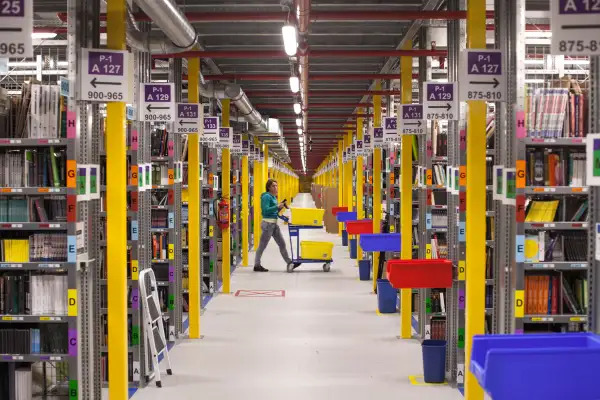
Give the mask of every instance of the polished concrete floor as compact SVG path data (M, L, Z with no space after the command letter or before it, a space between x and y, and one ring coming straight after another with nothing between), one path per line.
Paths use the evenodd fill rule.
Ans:
M287 273L276 245L272 240L264 255L263 265L272 271L265 273L254 273L251 268L238 267L232 278L232 295L221 294L213 299L201 318L203 340L182 340L170 352L174 375L162 377L163 388L156 388L153 384L134 393L133 400L243 399L248 400L283 399L289 400L420 399L450 400L463 398L458 390L445 386L422 386L412 384L409 377L422 374L421 350L418 341L397 339L400 329L400 315L377 315L376 298L371 292L371 284L359 281L356 261L350 259L346 248L341 247L341 237L320 230L303 232L302 239L335 242L332 270L326 274L319 263L303 265L291 274ZM297 195L294 207L315 207L309 194ZM261 291L285 291L285 297L273 297L277 292L264 293L265 297L256 297ZM239 293L249 296L235 296L236 291L251 291ZM252 266L254 252L249 259ZM286 227L283 235L288 238Z

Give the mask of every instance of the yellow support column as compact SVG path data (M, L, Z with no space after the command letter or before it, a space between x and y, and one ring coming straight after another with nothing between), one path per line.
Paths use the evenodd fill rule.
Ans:
M248 266L249 238L249 166L248 155L242 155L242 175L241 179L242 201L241 215L242 221L242 266ZM246 134L243 141L248 141L248 137Z
M231 243L230 226L222 230L222 277L223 281L222 288L222 293L229 294L231 289L230 279L231 271ZM222 150L222 174L221 178L222 186L222 197L228 201L231 207L230 191L231 193L231 166L230 149L228 148ZM230 99L221 99L222 109L222 126L226 128L230 127Z
M401 137L401 208L400 212L401 216L401 259L412 259L412 136L406 135ZM412 311L412 289L401 289L401 338L408 339L412 337L411 325ZM412 57L408 56L404 56L400 58L401 70L401 80L402 104L412 104ZM403 49L412 49L412 40L408 40Z
M382 211L381 206L381 191L383 186L381 180L381 173L382 153L380 147L373 150L373 233L380 233L381 229L381 215ZM373 96L374 114L374 127L381 127L382 116L381 101L381 96ZM379 262L379 252L373 252L373 291L375 292L376 288ZM375 90L381 90L381 82L377 80ZM375 138L371 138L372 142Z
M254 250L255 252L258 248L261 230L260 229L261 214L260 197L263 192L264 188L262 181L262 163L256 160L253 163L253 178L254 186L253 184L254 198L253 212L254 228L254 235L253 244ZM257 139L254 139L254 142L257 149L260 145Z
M469 367L471 356L473 335L485 334L485 274L486 246L486 203L480 199L485 199L486 193L486 122L487 106L485 101L468 101L467 138L466 218L466 347L465 351L466 365L465 400L483 400L484 394L475 377L470 371ZM486 2L482 0L468 0L467 13L467 48L472 49L486 49Z
M363 201L363 189L364 187L363 182L364 178L363 171L363 160L362 156L358 156L356 163L356 199L357 219L361 220L365 218L364 214ZM356 134L357 140L363 140L363 110L361 107L358 111ZM357 265L363 258L363 253L359 243L359 238L357 235Z
M344 185L344 179L342 159L343 153L343 142L339 140L337 148L337 157L338 163L337 168L338 180L337 185L338 183L338 206L344 206L344 193L343 189ZM339 236L341 236L343 228L343 223L339 223L338 226Z
M346 182L346 190L348 201L348 211L353 211L354 209L353 189L352 172L352 162L350 160L346 164L346 175L348 178ZM345 143L347 149L352 144L352 131L349 130L346 135ZM349 250L349 245L348 248Z
M201 225L200 208L201 210L200 165L199 133L188 134L188 195L189 245L188 275L189 279L189 337L194 340L201 337L200 331L201 299L201 272L200 263L201 233L200 229ZM188 63L188 103L199 103L199 88L200 58L189 58ZM202 104L199 104L199 111L202 116Z
M107 103L107 132L112 132L107 137L106 165L107 169L107 196L110 200L107 204L107 287L111 295L108 298L108 350L110 355L108 368L111 372L111 378L109 382L109 397L114 400L128 400L128 364L127 279L127 200L126 129L125 103L121 102ZM107 0L107 48L113 50L126 50L126 0Z
M268 179L270 179L268 165L268 158L269 160L268 151L268 145L264 143L263 148L264 153L263 166L263 187L266 187L266 182L267 184Z

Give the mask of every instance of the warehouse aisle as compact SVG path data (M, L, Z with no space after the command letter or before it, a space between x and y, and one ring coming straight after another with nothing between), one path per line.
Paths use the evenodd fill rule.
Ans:
M254 273L251 268L238 268L232 277L232 295L218 295L209 305L202 318L203 340L184 340L173 348L171 355L174 376L163 376L163 388L159 389L152 385L137 392L133 400L183 400L205 398L259 400L272 399L303 400L336 399L399 398L405 400L432 398L439 400L463 398L457 390L444 386L416 386L411 384L408 376L422 374L420 346L415 340L403 341L396 339L399 329L399 315L376 315L376 299L369 283L357 281L358 272L354 260L350 260L339 236L319 231L305 234L302 238L336 242L331 272L324 273L320 264L302 266L289 275L273 241L266 251L262 264L271 271L267 273ZM315 207L308 193L297 196L294 205L298 207ZM255 297L261 291L274 291L263 294L270 297ZM239 294L253 297L234 296L236 291L252 291ZM278 291L285 291L285 297L277 297ZM251 265L254 253L250 254Z

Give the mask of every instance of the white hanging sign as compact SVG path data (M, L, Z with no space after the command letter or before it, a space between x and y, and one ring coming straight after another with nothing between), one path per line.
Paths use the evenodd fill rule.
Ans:
M141 95L142 99L141 103L141 107L138 114L140 121L151 122L173 122L175 117L174 87L174 83L142 83L141 88Z
M425 101L423 102L425 119L430 120L458 120L459 114L459 106L457 88L456 83L424 82Z
M215 144L215 148L227 149L231 149L232 147L232 128L228 127L224 128L222 126L219 130L219 139L217 143Z
M234 133L233 135L232 133L232 138L231 145L232 143L231 150L231 155L241 155L242 153L242 135L240 134Z
M399 142L398 125L398 117L384 117L383 138L385 144L391 144Z
M365 157L367 157L372 153L373 149L373 137L371 132L369 129L369 133L365 133L363 136L363 153Z
M600 186L600 134L588 134L586 138L586 170L587 174L586 178L587 182L584 182L584 186L586 184L590 186Z
M128 82L130 81L129 70L129 52L125 51L98 49L90 49L82 48L81 75L81 80L80 100L100 102L131 102L129 86Z
M33 43L32 39L33 25L33 0L0 0L0 57L13 58L30 58L34 57Z
M384 141L384 137L383 128L381 127L376 127L374 128L373 129L373 138L372 142L373 144L373 148L385 148L386 146L385 142Z
M241 146L242 148L242 155L245 156L249 156L249 140L242 140Z
M551 41L551 54L574 55L600 55L600 0L550 0L551 16L551 28L552 32Z
M421 135L425 134L427 125L423 114L423 104L402 104L400 108L400 135Z
M220 140L218 136L219 132L219 117L203 117L203 127L202 134L200 138L201 143L204 143L210 146L212 146Z
M472 49L462 50L461 59L459 87L459 100L464 101L479 100L491 102L498 101L507 102L507 81L504 69L502 51L498 50Z
M175 126L175 133L184 134L197 134L200 130L199 104L187 103L177 103L177 116Z

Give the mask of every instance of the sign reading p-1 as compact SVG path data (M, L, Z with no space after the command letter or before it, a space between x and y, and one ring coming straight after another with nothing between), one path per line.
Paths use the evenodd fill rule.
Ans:
M425 82L424 87L426 96L423 104L425 117L428 120L459 120L459 104L456 89L456 83Z
M600 0L554 0L550 2L551 6L551 27L552 31L551 46L551 54L574 55L600 55Z
M81 69L82 77L81 81L80 100L88 101L107 102L131 102L129 88L128 63L129 53L126 51L95 49L82 49L82 60Z
M425 134L426 122L423 115L423 104L402 104L400 111L400 135L418 135Z
M0 57L4 58L21 57L33 57L33 46L32 42L33 22L33 7L32 0L0 0Z
M383 138L383 142L387 144L399 142L398 128L397 125L397 117L384 117Z
M498 50L469 49L465 50L461 53L461 63L459 85L460 101L479 100L492 102L497 101L505 102L507 98L507 86L502 57L502 52Z
M199 104L187 103L177 103L177 109L176 128L175 132L182 134L194 134L199 132L200 125L199 110Z
M140 112L137 112L141 122L142 121L150 122L155 121L170 122L174 121L175 111L175 105L173 96L174 90L174 83L143 83L141 87L141 96L142 98Z

